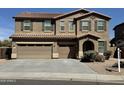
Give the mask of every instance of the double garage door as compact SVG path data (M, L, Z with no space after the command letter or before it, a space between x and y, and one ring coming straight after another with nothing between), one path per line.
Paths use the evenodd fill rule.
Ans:
M18 45L17 50L17 58L24 59L32 59L30 58L35 59L50 59L52 54L52 45Z

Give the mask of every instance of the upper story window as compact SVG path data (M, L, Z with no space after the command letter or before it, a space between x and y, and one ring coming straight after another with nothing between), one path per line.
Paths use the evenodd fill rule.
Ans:
M69 32L73 32L74 30L74 22L73 21L69 21Z
M96 26L98 27L96 27L98 32L101 32L105 30L105 21L103 20L97 20Z
M65 22L64 21L60 21L60 30L63 31L64 31L64 26L65 28L64 24Z
M91 23L91 22L87 20L82 20L84 21L80 21L80 30L82 31L85 30L83 31L87 30L85 31L90 31L91 25L90 27Z
M44 20L44 31L51 31L52 29L52 27L51 20Z
M23 25L22 29L25 30L31 30L32 29L31 25L32 27L32 24L30 20L25 20L23 21Z

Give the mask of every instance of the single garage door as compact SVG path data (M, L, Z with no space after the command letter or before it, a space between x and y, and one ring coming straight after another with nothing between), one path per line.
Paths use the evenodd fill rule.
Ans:
M30 58L35 59L41 59L45 58L46 59L50 59L51 57L52 50L52 46L50 45L25 45L27 46L22 45L18 45L17 50L17 57L21 59L32 59Z
M59 45L59 58L76 58L76 50L75 45Z

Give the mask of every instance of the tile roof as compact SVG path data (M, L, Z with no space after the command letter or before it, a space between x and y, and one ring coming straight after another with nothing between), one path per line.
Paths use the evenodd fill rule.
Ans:
M111 19L109 16L105 15L102 14L94 11L90 11L85 9L79 9L68 13L62 13L64 14L60 13L50 13L36 12L23 12L19 14L18 14L14 17L12 18L33 18L31 19L36 18L34 19L41 18L45 18L54 19L58 19L62 17L74 14L78 12L84 12L86 13L74 19L78 19L77 20L83 17L85 17L91 15L95 15L93 14L98 15L102 17L107 19Z
M15 34L10 37L11 38L17 38L15 37L20 38L26 38L24 37L29 38L35 38L33 37L38 38L76 38L76 36L72 35L50 35L36 34Z
M79 38L86 37L84 38L89 37L94 37L98 39L100 38L100 37L94 34L84 34L86 35L81 35L76 37Z
M23 12L19 14L18 14L14 17L12 18L54 18L54 19L68 15L78 12L82 11L88 13L89 11L85 9L80 9L67 13L61 14L63 13L50 13L36 12Z
M73 35L53 35L39 34L12 34L14 35L10 36L10 38L69 38L73 39L85 37L90 37L91 36L96 38L100 38L100 37L93 34L87 34L79 36Z
M58 13L45 13L31 12L24 12L19 14L18 14L14 17L12 18L54 18L56 16L62 15Z
M66 13L53 17L56 18L60 18L64 16L65 16L79 12L83 12L88 13L91 11L84 9L80 8L82 9L80 9Z
M74 18L77 20L82 18L85 17L92 15L98 15L105 18L109 20L110 19L112 19L108 16L97 12L90 12L88 13L87 13L83 15L79 16L81 17Z

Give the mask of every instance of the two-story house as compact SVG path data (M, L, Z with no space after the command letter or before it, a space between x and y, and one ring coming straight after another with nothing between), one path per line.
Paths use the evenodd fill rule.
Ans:
M55 58L80 58L82 57L84 52L90 50L94 50L100 53L102 53L107 50L109 49L108 27L108 23L111 18L105 15L95 12L90 11L85 9L80 9L78 10L63 14L51 13L35 13L27 12L21 13L12 18L16 19L15 20L15 32L16 33L11 36L13 42L12 49L12 58L28 59L33 58L39 59L42 58L50 58L48 59Z

